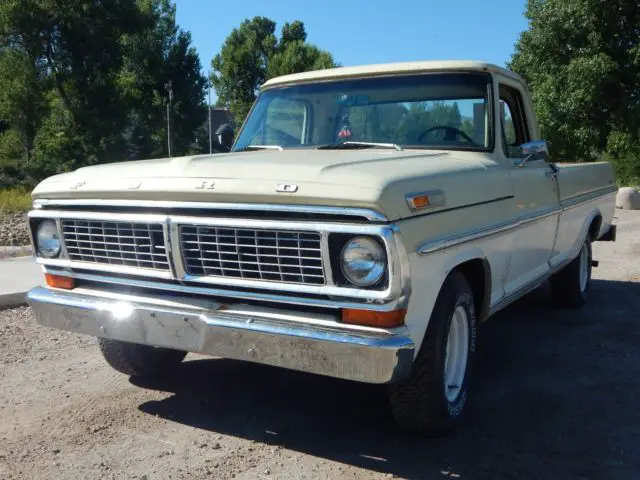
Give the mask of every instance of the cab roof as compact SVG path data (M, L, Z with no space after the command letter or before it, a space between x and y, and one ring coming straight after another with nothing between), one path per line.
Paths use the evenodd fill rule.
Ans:
M261 88L266 88L295 83L304 83L329 80L395 74L452 71L474 71L498 74L514 79L524 84L524 80L512 71L495 65L483 62L454 60L456 61L423 61L366 65L362 66L344 67L312 71L281 76L268 80Z

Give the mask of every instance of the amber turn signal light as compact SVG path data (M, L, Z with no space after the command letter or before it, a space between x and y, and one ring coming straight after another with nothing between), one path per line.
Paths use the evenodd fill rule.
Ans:
M404 324L404 319L406 314L406 310L398 310L387 312L380 312L368 310L352 309L342 309L342 319L343 323L367 326L380 327L387 328L400 326Z
M72 289L76 286L73 278L59 275L45 274L46 284L50 287L64 289Z
M413 205L415 209L419 209L424 208L430 205L430 201L428 196L426 195L420 195L422 196L417 196L413 198Z

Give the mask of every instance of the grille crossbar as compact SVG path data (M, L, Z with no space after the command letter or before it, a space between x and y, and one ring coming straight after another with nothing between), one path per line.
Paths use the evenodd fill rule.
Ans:
M325 280L321 247L321 235L316 232L253 229L207 226L188 226L184 225L179 227L182 256L185 270L188 274L199 276L210 276L316 285L325 285Z

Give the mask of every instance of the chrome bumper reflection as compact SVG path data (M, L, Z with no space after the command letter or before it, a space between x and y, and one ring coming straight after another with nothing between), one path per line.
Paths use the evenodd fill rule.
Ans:
M369 383L391 383L405 378L410 372L414 354L414 344L407 335L393 335L385 332L355 331L347 332L317 324L298 324L282 320L286 313L279 315L235 311L214 303L195 302L188 304L138 296L135 301L125 296L106 296L84 292L66 291L38 287L28 293L27 298L39 324L46 326L101 337L249 361L328 376Z

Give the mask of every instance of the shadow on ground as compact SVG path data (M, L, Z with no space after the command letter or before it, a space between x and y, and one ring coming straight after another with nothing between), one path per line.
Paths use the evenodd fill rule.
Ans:
M130 380L139 387L175 393L169 399L141 404L141 411L205 430L255 440L347 464L408 478L425 479L450 477L499 479L524 478L637 478L640 473L640 384L637 377L640 372L640 284L593 280L590 303L580 311L558 311L551 308L546 291L541 288L499 314L480 329L474 394L467 413L467 424L451 438L425 439L395 431L387 407L383 388L343 381L228 360L199 360L185 363L177 378L158 380Z

